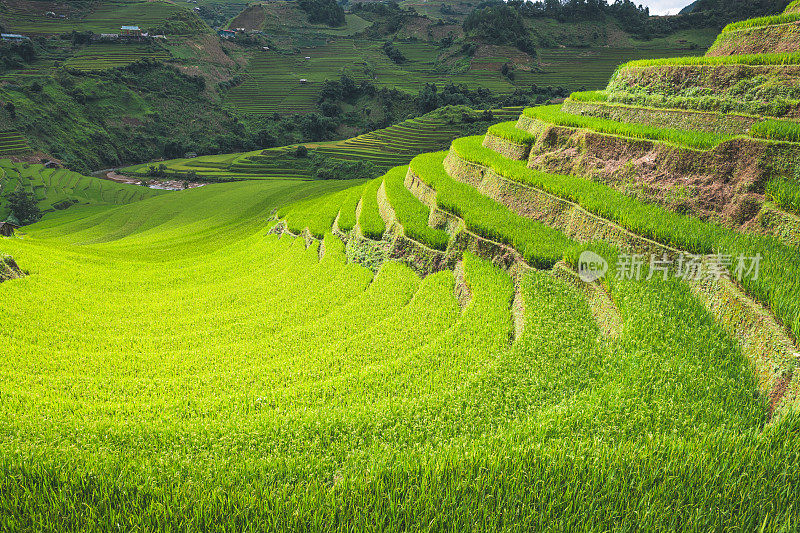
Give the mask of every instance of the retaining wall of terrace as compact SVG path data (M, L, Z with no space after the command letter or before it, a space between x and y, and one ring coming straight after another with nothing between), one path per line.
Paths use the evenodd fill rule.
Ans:
M800 50L800 21L788 23L742 29L723 33L719 36L706 55L711 56L722 56L752 54L796 52Z
M643 67L626 67L617 71L608 86L607 91L613 99L629 94L636 97L654 95L660 103L650 102L645 105L656 107L678 107L711 109L718 102L725 101L729 111L744 112L774 116L800 117L800 65L752 65L734 64L730 65L666 65ZM741 84L745 84L751 97L743 98L732 90Z
M580 175L612 186L628 195L663 205L674 211L688 213L735 227L745 224L757 215L764 201L763 189L767 180L781 176L793 176L793 161L800 160L800 145L793 143L780 143L747 138L737 138L721 143L711 150L699 150L668 143L603 134L584 129L557 126L527 117L521 117L517 126L534 134L537 140L532 146L528 167L546 172Z
M510 159L519 160L525 159L529 156L531 148L530 144L520 144L504 138L490 134L487 134L484 139L483 145L501 154Z

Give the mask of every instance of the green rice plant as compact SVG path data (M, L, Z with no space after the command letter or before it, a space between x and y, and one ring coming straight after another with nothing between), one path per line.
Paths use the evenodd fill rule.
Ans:
M800 21L800 14L792 13L785 13L776 15L754 18L736 22L729 24L722 29L721 35L729 32L746 29L790 23Z
M356 214L357 206L363 194L366 185L361 185L349 189L340 209L338 221L338 226L340 230L347 232L352 230L356 224Z
M682 130L658 127L641 124L621 122L598 117L575 115L563 112L560 105L527 108L524 111L524 116L552 124L568 127L589 129L600 133L665 142L686 146L697 149L710 149L725 141L733 138L734 136L691 130Z
M621 281L610 286L625 325L618 338L602 338L583 292L538 271L522 277L519 294L524 304L525 329L515 337L511 306L516 286L506 272L470 254L464 254L464 282L472 297L463 311L454 295L456 280L449 270L422 278L401 263L387 262L378 273L346 261L342 242L326 233L324 257L302 240L264 236L264 214L299 199L336 195L341 182L254 181L216 185L154 197L127 206L88 206L55 213L28 229L26 239L0 239L5 250L34 275L0 284L2 303L0 408L0 507L11 530L409 531L676 530L793 531L797 496L791 489L800 483L800 415L789 413L771 423L746 359L685 286L673 283Z
M517 121L510 121L508 122L500 123L489 127L488 134L510 141L517 144L532 144L535 140L535 136L526 131L520 129L516 127Z
M277 217L286 219L288 229L293 233L298 234L307 228L312 236L319 239L323 238L325 234L330 232L334 221L342 208L352 197L352 190L344 190L318 198L306 199L283 207L277 213Z
M362 235L373 240L381 240L386 229L382 216L378 205L377 194L380 187L383 182L383 177L371 181L366 184L361 200L361 211L359 219L359 225Z
M392 168L384 177L384 185L388 199L399 221L408 237L437 250L446 250L449 240L449 234L442 230L431 228L428 224L430 213L429 208L421 202L405 187L404 180L407 174L408 166Z
M800 64L800 52L792 52L790 53L778 53L750 54L727 56L692 56L669 58L634 60L619 66L617 72L624 69L639 68L681 66L714 66L737 65L772 66Z
M648 204L619 192L606 185L574 176L545 173L528 168L526 162L510 160L482 146L482 137L469 137L454 141L451 149L463 159L489 167L505 178L524 183L577 203L588 211L610 220L639 235L696 254L720 253L737 257L741 255L753 257L759 254L763 257L757 279L745 276L741 283L748 294L769 307L784 325L796 338L800 336L800 301L795 296L800 293L800 251L796 247L788 246L774 237L742 233L691 216L675 213L655 204Z
M608 95L605 91L599 90L594 91L584 91L574 92L570 95L570 99L581 102L604 102L608 101Z
M796 214L800 214L800 187L795 179L780 178L771 180L765 185L765 193L768 199L773 202L781 208Z
M796 142L800 142L800 124L794 121L784 120L767 119L755 123L750 129L749 134L754 137L777 141Z
M483 237L506 244L516 249L528 263L537 268L549 268L563 257L566 250L575 244L562 233L538 222L517 215L504 206L481 194L471 186L456 181L447 174L442 165L446 153L422 154L411 161L410 167L417 176L436 191L436 202L440 208L462 218L468 229Z

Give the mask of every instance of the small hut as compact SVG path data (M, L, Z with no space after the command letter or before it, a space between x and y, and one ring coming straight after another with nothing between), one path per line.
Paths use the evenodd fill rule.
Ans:
M0 236L8 237L13 235L16 230L21 226L18 220L11 214L5 221L0 222Z

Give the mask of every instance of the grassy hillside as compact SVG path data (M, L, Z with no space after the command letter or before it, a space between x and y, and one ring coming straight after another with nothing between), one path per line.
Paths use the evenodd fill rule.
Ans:
M25 187L47 204L65 196L90 204L48 212L44 219L0 241L3 268L19 265L1 284L0 419L0 519L9 530L498 531L794 531L798 522L795 488L800 482L800 247L799 125L790 105L779 121L765 113L726 113L742 95L792 96L799 72L794 62L761 53L623 64L604 91L575 94L562 105L479 113L455 106L350 140L165 161L162 167L136 166L132 171L243 180L160 194L6 160L3 189ZM308 180L313 165L335 161L371 165L377 176L353 172L338 179ZM355 83L325 84L327 109L338 106L343 122L356 106ZM440 102L461 93L428 89L417 98ZM422 56L425 47L407 48L409 58Z

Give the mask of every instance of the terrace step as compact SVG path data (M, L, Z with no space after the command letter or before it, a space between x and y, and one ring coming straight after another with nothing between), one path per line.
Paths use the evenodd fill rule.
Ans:
M586 102L568 98L561 107L564 112L580 116L592 116L621 122L641 124L657 127L662 127L666 124L678 129L702 131L711 133L741 135L747 134L752 126L762 118L756 116L729 114L682 109L644 107L613 102Z

